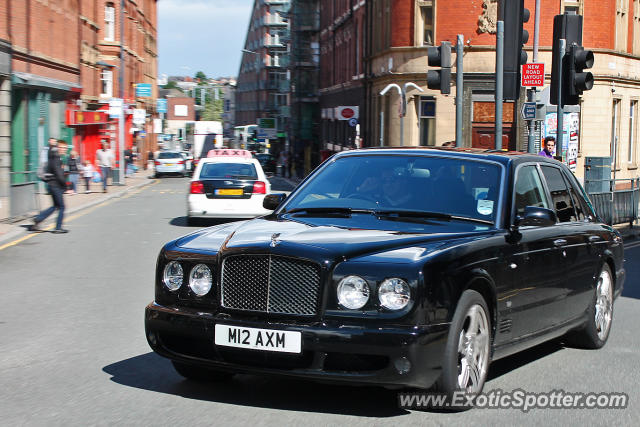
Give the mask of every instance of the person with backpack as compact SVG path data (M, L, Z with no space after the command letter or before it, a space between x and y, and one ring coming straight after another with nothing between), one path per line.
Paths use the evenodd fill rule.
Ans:
M54 144L50 139L45 176L51 176L46 180L48 192L52 195L53 206L41 211L34 219L34 224L30 227L30 231L43 231L39 228L39 224L52 214L57 209L59 210L55 229L51 232L56 233L66 233L69 231L62 228L65 207L63 197L66 187L66 181L60 157L60 152L66 152L66 142L61 140Z

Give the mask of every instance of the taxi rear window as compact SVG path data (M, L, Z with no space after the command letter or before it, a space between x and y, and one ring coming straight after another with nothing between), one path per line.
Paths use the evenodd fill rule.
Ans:
M200 179L233 179L256 180L258 179L257 171L254 165L249 163L204 163L200 175Z
M162 152L164 153L159 153L158 158L159 159L168 159L181 158L181 154L179 153L174 153Z

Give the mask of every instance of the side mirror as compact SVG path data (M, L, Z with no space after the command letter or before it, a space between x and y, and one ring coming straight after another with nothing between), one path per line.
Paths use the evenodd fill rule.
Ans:
M282 193L275 193L271 194L267 194L263 200L263 207L268 210L274 210L287 198L286 194Z
M520 216L516 217L515 225L519 227L522 226L543 226L541 227L555 225L557 221L557 217L554 211L546 208L530 206L526 206L523 217Z

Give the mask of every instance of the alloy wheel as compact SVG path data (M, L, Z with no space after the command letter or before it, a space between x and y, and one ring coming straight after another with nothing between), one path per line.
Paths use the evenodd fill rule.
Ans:
M611 324L613 307L612 286L612 281L610 273L607 269L603 269L598 279L596 294L595 317L595 322L598 338L603 341L607 338Z
M474 303L469 309L466 314L462 329L460 333L458 345L458 388L472 394L478 393L481 389L488 367L489 345L489 330L487 316L482 306Z

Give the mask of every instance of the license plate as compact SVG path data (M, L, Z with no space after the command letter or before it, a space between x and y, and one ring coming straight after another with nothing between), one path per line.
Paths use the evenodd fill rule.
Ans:
M243 327L215 324L215 344L221 346L233 347L275 352L296 353L301 353L301 332L293 331L285 331Z
M243 195L243 189L215 189L214 195L226 196L239 196Z
M172 163L166 163L165 166L174 166L174 164Z

